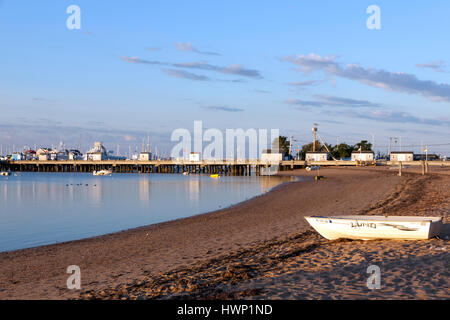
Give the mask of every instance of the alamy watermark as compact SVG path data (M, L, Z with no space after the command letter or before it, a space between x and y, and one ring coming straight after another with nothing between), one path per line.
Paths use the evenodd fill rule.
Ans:
M67 288L70 290L77 290L81 289L81 270L79 266L75 265L71 265L67 267L66 273L70 274L66 282Z
M370 15L366 21L366 25L369 30L381 30L381 11L379 6L375 5L371 5L366 9L366 13Z
M370 265L367 269L367 273L371 275L369 277L367 280L367 286L370 290L379 289L381 288L381 270L379 266L375 265Z
M71 15L66 19L66 27L70 30L80 30L81 28L81 10L79 6L77 5L71 5L67 7L66 12L66 13Z
M278 140L279 138L279 129L256 129L252 128L245 130L241 128L235 129L225 129L225 134L219 129L215 128L211 128L204 130L202 121L194 121L193 136L187 128L179 128L173 131L171 135L171 141L178 142L172 149L170 155L173 160L188 160L191 153L199 153L204 160L219 160L232 161L248 159L258 159L260 154L266 150L270 149L270 153L275 154L280 153Z

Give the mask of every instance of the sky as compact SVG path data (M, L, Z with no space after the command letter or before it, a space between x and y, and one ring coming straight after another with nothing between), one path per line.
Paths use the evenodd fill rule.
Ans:
M149 134L153 151L156 146L161 154L168 154L175 143L169 140L174 129L183 128L193 131L194 120L202 121L204 129L279 129L281 134L295 137L294 148L312 141L312 123L317 123L321 137L328 143L344 142L353 144L362 140L375 141L375 151L387 152L390 138L397 138L395 148L420 153L423 146L428 146L429 152L450 154L450 43L448 39L450 28L450 2L446 0L414 1L302 1L298 0L262 1L120 1L48 0L42 1L0 0L0 146L5 150L57 145L62 141L66 147L80 147L84 152L96 141L102 141L108 149L123 153L139 148ZM371 4L380 7L380 29L369 29L366 22L371 15L365 11ZM80 7L80 29L68 29L66 23L71 14L66 12L70 4Z

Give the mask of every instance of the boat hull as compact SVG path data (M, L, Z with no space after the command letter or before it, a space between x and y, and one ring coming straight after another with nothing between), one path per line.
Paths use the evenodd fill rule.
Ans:
M429 239L439 234L442 223L442 218L438 217L395 217L391 216L387 217L383 216L341 216L331 217L314 216L305 218L311 226L325 238L329 240L334 240L343 238L348 239L371 240L376 239L395 239L412 240Z
M102 176L111 175L112 173L111 171L103 170L99 171L94 171L93 174L95 176Z

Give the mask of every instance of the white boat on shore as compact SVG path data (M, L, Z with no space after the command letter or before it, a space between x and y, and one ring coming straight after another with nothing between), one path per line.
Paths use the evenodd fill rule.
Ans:
M442 223L442 217L403 216L309 216L305 218L312 227L325 238L329 240L333 240L341 238L348 239L370 240L375 239L399 239L410 240L429 239L439 234Z
M96 176L100 176L111 175L112 173L112 171L110 170L100 170L98 171L93 171L93 175Z

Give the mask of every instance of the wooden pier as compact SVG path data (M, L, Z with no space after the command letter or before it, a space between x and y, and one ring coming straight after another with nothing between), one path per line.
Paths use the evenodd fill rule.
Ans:
M248 176L253 174L260 175L262 168L267 168L271 165L260 160L224 160L220 161L206 160L196 162L190 161L157 160L149 161L127 160L113 160L95 161L73 160L46 161L30 160L25 161L0 161L0 171L35 172L91 172L101 170L110 170L115 173L174 173L172 174L187 172L193 174L211 174ZM283 161L279 163L279 170L282 171L304 168L306 166L361 166L361 163L356 161L322 161L308 162L297 160ZM403 166L440 166L450 166L450 161L428 161L425 165L425 161L412 161L410 162L402 162ZM398 166L399 162L388 162L367 163L367 165L375 165Z
M28 160L26 161L6 161L0 162L0 171L35 172L91 172L101 170L110 170L115 173L174 173L172 174L187 172L191 174L211 174L230 175L249 176L253 174L261 175L261 168L270 167L270 164L258 160L210 161L206 160L197 162L189 161L156 160L152 161L122 160L87 161L81 160L40 161L36 160ZM280 171L304 167L305 161L289 161L287 163L283 162L279 166Z

